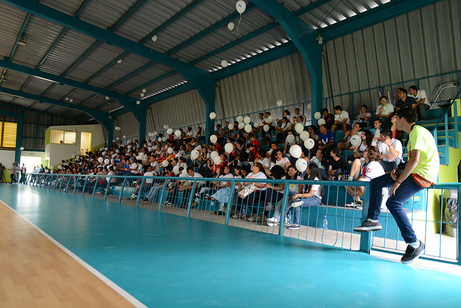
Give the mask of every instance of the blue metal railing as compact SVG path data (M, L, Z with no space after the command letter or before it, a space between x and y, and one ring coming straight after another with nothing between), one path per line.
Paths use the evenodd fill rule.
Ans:
M277 185L284 185L283 192L278 198L269 198L267 193L251 200L238 198L239 186L250 184L248 179L160 177L90 175L28 174L29 185L63 191L154 210L176 215L224 224L240 228L329 245L346 249L360 250L368 253L372 250L384 250L402 254L406 246L391 214L384 209L380 217L383 228L382 233L353 233L352 229L366 219L370 192L368 182L335 181L265 180L252 179L250 183L261 183ZM429 217L431 212L425 208L416 211L414 204L416 197L421 203L426 203L424 196L429 190L440 189L453 189L461 192L461 183L438 184L412 199L408 211L409 217L418 235L427 244L424 257L459 264L459 251L461 244L458 237L452 238L442 234L446 227L458 230L460 214L458 211L456 222L447 222L442 219L442 213L437 217ZM296 209L291 207L289 185L298 185L302 189L315 183L322 185L324 192L322 204L303 208L296 215ZM344 189L345 185L353 187L365 186L363 210L346 206L352 199ZM291 213L300 221L300 229L292 229L286 228ZM270 223L278 209L280 213L279 224ZM227 198L218 197L219 189L227 189ZM438 234L430 230L431 225L440 225ZM440 206L432 205L433 209L439 208L441 213L444 209L442 200ZM259 220L252 221L248 220L253 212ZM323 228L323 218L327 218L328 228ZM137 189L137 198L130 198Z

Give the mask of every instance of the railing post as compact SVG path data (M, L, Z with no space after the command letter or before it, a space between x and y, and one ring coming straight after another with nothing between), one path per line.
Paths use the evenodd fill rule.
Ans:
M158 200L159 200L158 203L158 211L161 211L161 207L163 202L162 202L165 191L167 186L168 181L166 178L164 181L163 187Z
M124 188L125 187L126 179L127 179L126 175L125 175L121 188L118 202L120 205L122 197Z
M460 200L461 192L461 186L458 186L458 196L457 200L458 204L458 213L456 231L458 233L457 236L458 240L457 251L457 259L458 265L461 265L461 244L460 229L461 224L460 222L461 216L461 212L459 209Z
M226 205L226 209L225 224L227 225L229 224L231 208L232 204L233 196L235 192L235 181L232 181L230 190L229 199Z
M72 176L69 176L69 178L67 182L67 184L65 190L66 194L68 191L68 187L69 189L70 182L72 178Z
M370 254L371 249L372 245L372 236L371 232L363 232L360 236L360 251L366 252L366 253ZM363 222L367 219L368 211L370 200L370 188L369 181L365 186L363 198L363 202L362 217L361 222ZM376 193L378 192L373 192Z
M106 186L104 198L104 201L106 201L108 193L108 191L110 187L111 179L112 181L112 176L110 176L109 180Z
M287 205L289 194L289 184L285 184L284 189L281 208L280 211L282 212L280 213L279 232L279 236L283 236L284 234L284 230L285 216Z
M100 176L97 176L95 184L93 190L92 194L92 198L94 198L94 197L96 190L99 180Z
M89 176L87 175L85 179L85 180L82 190L82 195L83 197L86 187Z
M446 112L445 115L445 143L446 143L444 156L446 157L447 165L449 164L449 156L448 158L449 152L449 138L448 121L448 112Z
M189 218L190 216L192 201L195 195L195 191L197 183L197 180L193 180L193 184L189 198L187 209L187 217Z
M143 178L141 182L140 189L138 191L138 196L137 198L136 207L139 207L139 203L141 198L141 194L145 180L145 178Z
M78 180L79 180L80 176L77 175L77 179L74 183L74 187L73 194L77 193L76 192Z
M455 148L458 149L459 147L459 127L457 109L457 104L456 100L455 100L453 108L454 108L453 112L454 122L454 128Z

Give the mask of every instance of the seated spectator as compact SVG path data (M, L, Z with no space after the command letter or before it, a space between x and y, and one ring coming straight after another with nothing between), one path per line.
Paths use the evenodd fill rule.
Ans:
M343 139L343 142L338 143L337 147L341 150L349 149L352 145L350 141L352 137L352 136L356 135L359 136L363 134L360 131L361 127L359 123L356 123L352 128L352 129L345 132L345 135Z
M258 209L255 205L256 205L262 200L264 200L265 190L266 192L266 183L248 183L239 191L236 204L237 204L237 208L236 213L233 218L245 217L245 210L244 212L246 206L250 207L253 215L247 219L251 221L256 220L256 213ZM263 171L263 166L259 163L253 164L252 171L246 177L246 179L267 179L267 177Z
M266 155L266 151L264 150L259 150L258 153L258 155L255 161L255 163L260 163L263 165L264 169L265 172L268 177L271 175L270 168L271 160Z
M147 178L144 183L142 192L145 192L150 191L153 185L153 179L151 178ZM138 180L134 192L129 199L133 200L138 198L138 192L139 192L142 180ZM149 166L148 165L147 170L144 174L144 176L152 177L154 174L153 170L151 166Z
M281 120L281 125L282 126L278 127L278 132L276 137L277 139L277 143L284 143L288 133L291 129L291 123L287 117L283 117Z
M369 146L363 153L363 162L359 159L355 159L352 165L351 170L351 176L347 179L350 181L370 181L375 178L385 174L384 170L379 162L380 158L380 154L378 148L374 146ZM364 192L365 187L361 186L357 187L349 186L346 189L348 194L354 199L352 203L353 207L357 206L361 207L363 203L360 199Z
M310 164L314 163L319 169L320 174L322 175L322 179L324 180L328 180L329 178L327 171L326 172L325 167L327 164L324 158L324 155L325 151L321 149L318 149L315 156L310 159Z
M403 150L402 143L398 139L392 138L392 134L390 130L385 131L381 132L381 142L378 143L378 148L381 154L380 157L381 161L380 162L386 172L389 172L396 168L397 168L398 164L402 161L403 155Z
M341 152L337 147L333 147L330 152L330 158L327 162L328 170L328 175L330 180L336 179L336 177L343 174L343 173L347 168L347 162L340 156Z
M276 149L278 150L274 150L271 155L271 162L270 169L271 169L276 165L282 166L282 167L285 171L290 164L291 164L288 158L283 156L283 153L280 151L282 150Z
M359 114L353 122L352 125L353 127L356 123L360 124L361 127L365 127L369 125L369 121L371 118L371 113L366 110L368 109L367 105L362 105L360 109Z
M266 205L265 210L268 211L272 210L273 208L272 202L278 203L282 198L283 196L283 191L285 186L286 185L282 183L280 184L271 183L266 185ZM284 169L280 166L276 165L270 171L271 174L273 179L286 179L287 174Z
M343 129L344 133L348 130L348 126L350 123L349 113L347 111L343 110L341 106L340 107L339 105L334 107L334 111L335 115L334 119L334 123L331 128L331 130L333 133L338 129Z
M419 112L421 116L421 120L426 120L426 111L430 109L431 105L427 99L426 92L425 90L418 90L416 86L414 85L413 85L409 87L408 96L414 98L417 104L413 104L412 107L415 111L419 111Z
M325 125L329 131L331 128L334 123L334 115L329 113L328 109L327 108L323 108L325 109L322 109L323 118L325 121Z
M414 106L416 104L416 100L412 97L408 96L408 94L407 90L403 88L399 88L397 91L397 96L398 100L396 100L396 111L400 111L398 110L403 109L413 108L413 104Z
M300 108L295 108L295 113L294 117L295 116L298 118L297 123L301 123L305 124L306 122L306 117L305 115L300 113Z
M361 135L361 144L357 147L352 147L353 149L353 153L352 157L348 157L348 160L353 160L357 158L359 158L359 159L363 157L363 153L368 147L376 144L373 140L373 136L371 132L368 130L364 130Z
M380 119L375 119L373 123L373 125L375 130L373 138L373 141L378 142L380 139L380 133L382 129L381 130L382 124L382 120Z
M324 155L328 158L329 158L329 154L332 148L335 146L336 142L335 140L335 136L332 132L327 129L326 125L320 125L320 132L318 140L318 148L325 151L326 155Z
M213 202L218 201L220 206L218 211L218 215L223 214L227 211L225 211L226 206L225 205L228 201L230 193L230 189L232 182L228 181L221 181L217 182L214 182L214 186L213 188L216 192L210 196L213 206ZM228 166L226 166L222 175L218 176L218 178L229 179L234 178L234 175L232 173L232 169ZM239 171L236 170L238 174ZM239 177L237 174L236 177Z
M390 120L391 118L394 114L394 107L392 104L388 103L388 99L385 95L380 98L380 104L377 109L376 112L376 116L375 114L376 119L380 119L382 121L383 129L385 129L389 128L390 124Z

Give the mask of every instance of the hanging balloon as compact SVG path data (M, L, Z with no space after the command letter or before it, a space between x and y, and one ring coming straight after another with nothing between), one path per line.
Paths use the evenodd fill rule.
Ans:
M233 130L234 126L234 124L230 123L228 126L229 131L230 130Z
M101 157L99 157L98 160L99 163L103 163L104 159Z
M105 151L108 151L108 147L105 147Z
M326 123L325 119L321 118L323 119L320 119L317 121L318 125L324 125Z
M242 122L243 120L243 116L238 116L236 120L238 121L236 122Z
M259 127L259 123L254 123L254 128L258 128Z
M127 148L130 149L133 147L131 145L127 145Z
M361 143L361 137L357 135L353 135L350 140L351 144L355 147L359 147Z
M126 135L123 135L122 138L125 139L126 139Z
M295 126L295 131L299 134L301 134L302 133L304 129L304 125L301 123L297 123Z
M104 164L108 165L110 162L110 160L109 159L105 159L104 162Z
M168 154L172 154L173 152L173 148L171 147L170 146L167 150Z
M209 115L210 120L211 119L215 119L216 117L216 113L215 112L211 112Z
M199 151L197 150L193 150L192 152L191 150L191 154L190 158L193 160L197 159L199 155Z
M177 175L180 173L179 169L180 167L177 163L173 169L174 174Z
M236 9L238 13L242 14L246 9L246 5L245 1L241 0L239 1L237 1L236 5Z
M274 119L272 115L271 115L267 118L269 123L273 123Z
M169 127L169 126L165 124L164 127L164 129L168 129Z
M305 140L304 145L307 148L305 149L311 150L315 145L315 141L311 138L309 138Z
M306 108L309 112L311 109L311 103L309 103L306 105Z
M309 133L307 131L303 131L302 133L301 131L300 138L303 142L304 141L308 138L309 138Z
M181 134L182 135L180 130L176 130L175 132L175 136L179 138L180 136L181 138Z
M54 169L54 166L52 166L48 167L52 170Z
M24 149L24 147L20 147L20 150L23 151Z
M141 155L137 155L136 158L137 162L139 160L142 160L142 156Z
M62 165L59 165L58 168L60 171L62 169Z
M263 127L263 130L266 132L268 132L270 128L269 125L265 124Z
M163 167L167 167L169 164L168 160L164 159L166 160L163 160L162 165Z
M121 138L118 137L116 137L116 141L117 141Z
M221 164L222 161L220 157L218 156L216 156L213 160L213 162L217 165Z
M251 122L251 118L248 116L247 115L244 119L244 123L246 124L250 124Z
M217 141L217 136L216 135L212 135L211 137L210 135L210 140L214 145Z
M314 118L318 120L319 119L321 118L321 113L320 112L316 112L315 111Z
M251 133L252 131L252 126L250 124L246 124L244 127L244 128L247 133Z
M282 100L277 100L276 104L278 105L276 106L280 106L279 107L283 105L283 104Z
M234 29L235 25L233 22L229 22L228 25L228 29L231 31Z
M284 142L289 143L293 143L295 138L294 139L294 135L290 134L288 136L287 134L286 141Z
M224 150L228 153L231 153L233 151L233 147L234 148L232 143L227 143L224 148L226 149Z
M211 159L215 160L214 159L215 157L219 157L219 153L217 151L213 151L213 153L212 151L210 155Z
M169 128L167 131L168 136L169 135L173 133L173 129Z
M239 122L238 127L240 129L244 129L245 125L243 122Z
M105 152L104 150L101 154L104 156L107 154L106 150ZM75 158L74 156L73 158Z
M154 136L158 135L158 133L159 132L155 131L153 133Z
M298 171L300 172L304 172L307 168L308 164L306 160L302 158L301 158L297 160L295 165Z
M298 145L294 145L292 146L291 146L289 151L292 157L297 158L299 158L301 155L302 154L302 150L300 146Z
M227 60L222 60L221 62L221 66L224 68L228 67L229 64Z
M162 142L162 138L160 136L158 139L158 142Z

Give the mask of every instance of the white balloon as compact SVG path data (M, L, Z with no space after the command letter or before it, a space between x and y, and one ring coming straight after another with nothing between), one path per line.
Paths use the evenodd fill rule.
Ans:
M126 139L126 135L123 135L122 138L125 139Z
M292 157L297 158L299 158L301 155L302 154L302 150L300 146L298 145L294 145L292 146L291 146L289 151Z
M239 122L238 127L240 129L244 129L245 125L245 123L241 122Z
M142 156L141 155L137 155L136 158L136 160L142 160Z
M209 115L210 120L211 119L215 119L216 117L216 113L215 112L211 112Z
M321 118L323 119L320 119L317 121L318 125L324 125L326 123L325 119Z
M320 112L316 112L315 111L314 118L318 120L319 119L321 118L321 113Z
M252 126L250 124L246 124L244 127L244 128L247 133L251 133L252 129Z
M24 149L24 147L20 147L20 150L23 151Z
M235 25L233 22L229 22L228 25L228 29L231 31L234 29Z
M152 151L152 147L148 147L147 149L150 153Z
M189 176L186 169L183 169L181 175L181 177L189 177Z
M109 159L105 159L104 162L104 164L108 165L110 162L110 160Z
M133 147L131 145L127 145L127 148L130 149Z
M280 106L278 107L282 106L283 103L282 100L277 100L276 104L277 102L277 106Z
M263 127L263 130L266 132L268 132L270 128L269 125L265 124Z
M226 149L224 150L228 153L231 153L233 150L233 144L231 143L227 143L224 148Z
M98 160L98 162L103 163L104 159L101 157L99 157Z
M106 150L105 152L104 150L101 154L104 156L107 154ZM75 158L75 157L74 156L74 158Z
M162 142L162 138L160 136L158 139L158 142Z
M272 115L270 115L267 119L269 123L273 123L274 119Z
M361 143L361 137L357 135L353 135L350 140L351 144L355 147L359 147Z
M236 122L242 122L243 120L243 116L238 116L236 120L238 121Z
M315 141L311 138L309 138L305 140L304 145L308 150L312 149L315 145Z
M238 13L242 14L246 9L246 5L245 1L241 0L239 1L237 1L236 5L236 9Z
M213 160L213 162L217 165L221 164L222 161L220 157L218 156L216 156Z
M197 159L199 155L199 151L197 150L192 150L191 153L190 158L193 160Z
M227 60L222 60L221 62L221 66L224 68L226 68L229 64Z
M180 173L179 168L181 167L177 164L173 169L174 174L177 175Z
M171 147L170 146L167 150L168 154L172 154L173 152L173 148Z
M58 168L60 171L62 169L62 165L59 165Z
M169 164L169 162L165 159L162 163L163 168L164 167L167 167Z
M46 168L45 173L49 173L49 169L47 169ZM72 99L71 100L72 102Z
M294 139L294 135L290 134L288 135L287 136L285 142L288 143L293 143L295 138Z
M297 123L295 126L295 131L299 134L301 134L302 133L304 129L304 125L301 123Z
M217 141L217 136L215 135L211 135L210 138L210 140L214 145Z
M311 109L311 103L309 103L306 105L306 109L310 111Z
M309 138L309 133L307 131L303 131L302 133L301 131L300 138L303 142L304 141L308 138Z
M182 135L180 130L176 130L175 132L175 136L179 138L180 136L181 138L181 134Z
M170 126L165 124L164 127L164 129L168 129L169 127Z
M169 128L167 131L168 136L169 135L173 133L173 129Z
M120 140L120 138L118 137L116 137L116 141Z
M153 132L153 136L155 136L159 134L157 133L159 132L155 131Z
M210 155L211 159L213 159L213 161L215 157L219 157L219 153L217 151L213 151Z
M140 99L139 101L138 99L136 102L137 105L140 105L141 103ZM141 93L141 97L145 96L144 95L144 93Z
M248 116L247 115L244 119L244 123L246 124L250 124L251 122L251 118Z
M229 131L230 130L233 130L234 126L234 124L230 123L228 126Z
M308 164L306 160L302 158L301 158L297 160L295 165L298 171L300 172L304 172L307 168Z
M259 123L255 122L257 123L254 123L254 127L257 128L259 127Z
M51 166L48 168L53 169L54 169L54 166Z

